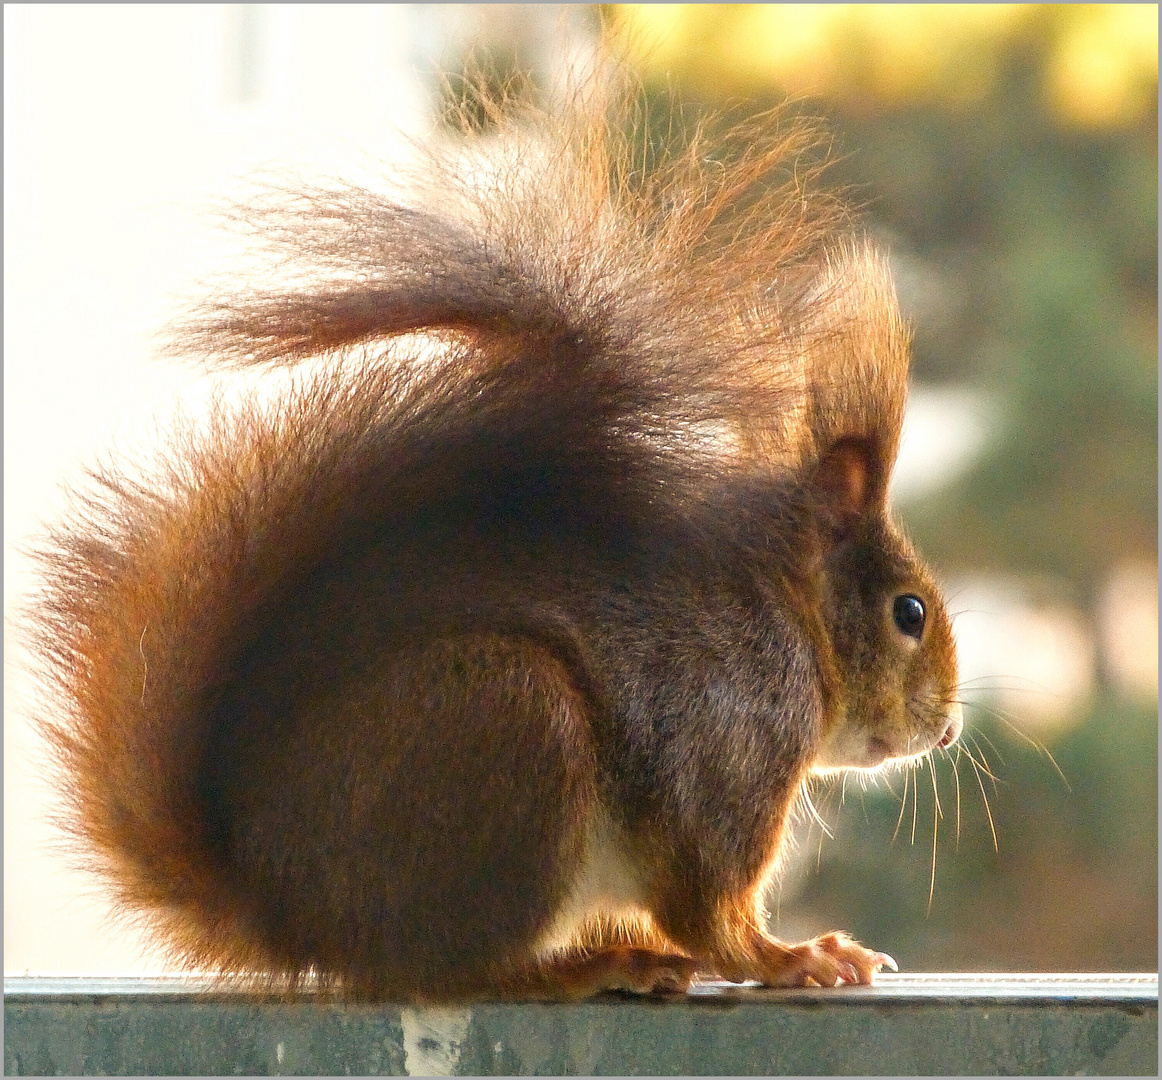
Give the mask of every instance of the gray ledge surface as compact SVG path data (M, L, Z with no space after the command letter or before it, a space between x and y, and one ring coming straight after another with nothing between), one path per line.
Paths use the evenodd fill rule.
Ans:
M288 999L220 989L210 978L172 976L147 979L9 977L5 979L5 1074L241 1075L314 1074L343 1075L617 1075L892 1074L997 1075L1030 1074L1154 1075L1158 1074L1157 975L986 975L884 974L873 987L781 991L713 982L699 985L686 995L648 1000L608 995L577 1004L483 1003L454 1008L412 1008L389 1004L345 1004L307 994Z

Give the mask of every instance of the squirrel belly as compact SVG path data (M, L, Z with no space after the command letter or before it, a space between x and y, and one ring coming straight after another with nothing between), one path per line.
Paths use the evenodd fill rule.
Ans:
M889 516L886 492L903 416L908 344L883 260L845 234L829 199L805 199L791 168L806 136L794 126L730 164L687 153L643 183L617 125L580 106L555 118L521 116L477 146L496 183L468 181L454 158L433 155L428 182L405 200L353 188L301 193L256 213L255 224L301 272L288 290L226 295L180 327L180 343L220 366L326 360L273 403L218 407L203 432L180 431L147 482L102 471L41 550L46 589L29 623L57 709L41 725L58 759L74 838L125 908L144 914L181 962L294 986L313 979L353 996L436 1002L486 996L570 998L609 988L682 990L696 973L782 985L868 981L891 959L837 934L790 946L767 934L761 897L785 842L791 811L811 770L867 767L949 746L960 732L951 628L936 584ZM442 343L439 362L398 342L415 332Z

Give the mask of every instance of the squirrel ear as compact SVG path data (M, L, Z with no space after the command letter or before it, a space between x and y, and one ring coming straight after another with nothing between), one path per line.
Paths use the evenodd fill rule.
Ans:
M870 439L846 437L834 443L816 466L813 483L819 517L828 530L838 535L848 532L879 504L883 496L884 480L875 442Z

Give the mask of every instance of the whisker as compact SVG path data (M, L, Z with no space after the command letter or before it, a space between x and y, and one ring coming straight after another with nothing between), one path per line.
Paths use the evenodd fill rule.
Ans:
M1016 691L1034 693L1043 692L1045 688L1034 680L1025 679L1015 676L992 675L977 677L962 681L958 684L960 689L973 691L992 690ZM1028 685L1018 685L1022 681Z
M937 837L938 833L938 822L941 815L934 765L930 756L928 761L934 796L934 822L933 839L929 896L928 901L928 913L930 913L934 894L934 886L936 870Z
M860 798L861 810L864 818L865 824L870 826L870 819L868 813L866 800L865 796L867 791L867 783L861 781L861 789Z
M900 812L892 838L891 844L893 847L899 833L907 803L908 791L908 783L909 773L904 771L904 779L903 798L901 803Z
M978 677L958 683L960 689L980 691L1002 690L1009 693L1047 694L1060 700L1061 695L1045 684L1036 680L1018 676L993 675Z
M1048 758L1070 794L1072 794L1072 788L1067 779L1051 752L1045 744L1031 737L1024 732L1001 712L993 708L992 712L996 719L1007 726L1014 733Z
M835 784L829 784L826 789L822 812L818 813L820 828L820 833L817 845L816 860L816 872L821 868L822 849L825 838L834 838L834 834L826 824L823 813L832 814L834 809L835 791Z
M994 846L994 851L1000 852L994 824L982 779L980 773L980 769L970 754L969 759L972 764L982 795L992 835Z
M1013 733L1047 758L1069 793L1072 794L1072 787L1060 766L1047 745L1024 732L1005 712L994 706L986 705L981 702L960 700L959 703L963 706L980 710L1003 724ZM998 686L996 687L1008 691L1043 692L1044 687L1036 686L1028 687ZM984 732L978 731L977 735L986 739L1003 764L1004 760L994 742ZM980 678L961 683L961 690L968 689L970 682L981 682ZM987 762L982 752L981 757Z
M984 739L988 744L1002 764L1005 764L1004 759L994 741L983 731L978 729L975 733L977 737Z
M974 731L973 736L973 745L980 757L979 762L970 754L969 756L985 775L988 775L994 786L994 793L996 793L998 783L1003 782L991 771L987 759L982 751L976 738L976 734ZM967 746L964 751L968 753Z
M914 846L917 820L918 802L918 782L915 776L915 767L913 764L913 814L911 838L911 846Z
M991 765L983 749L980 744L980 734L979 730L974 730L972 734L972 741L982 764L991 774Z
M803 785L801 789L801 796L803 803L807 809L810 816L819 826L823 834L830 838L834 838L833 834L822 817L820 815L813 802L809 791L806 785Z
M942 819L943 814L936 788L936 781L933 757L930 755L926 758L932 778L936 811Z
M956 794L956 846L954 850L959 851L959 846L961 822L961 796L958 770L959 752L960 747L956 756L951 758L952 763Z

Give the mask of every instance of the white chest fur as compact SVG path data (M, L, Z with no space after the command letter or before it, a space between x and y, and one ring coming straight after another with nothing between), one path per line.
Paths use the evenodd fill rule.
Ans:
M538 945L537 954L543 956L574 945L583 944L591 946L617 941L628 944L641 942L651 934L652 922L646 908L646 892L643 869L635 862L620 831L603 809L598 808L589 823L583 854L564 901Z

